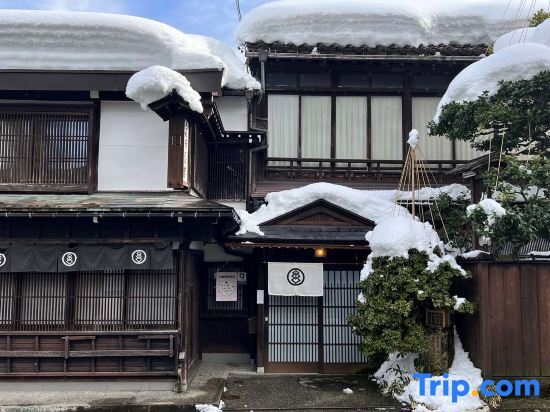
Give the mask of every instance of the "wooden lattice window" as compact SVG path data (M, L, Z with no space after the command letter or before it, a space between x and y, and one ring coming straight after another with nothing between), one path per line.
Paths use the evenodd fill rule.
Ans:
M90 171L90 143L92 131L92 111L90 107L78 107L54 106L50 107L20 106L0 106L0 190L57 191L88 191Z

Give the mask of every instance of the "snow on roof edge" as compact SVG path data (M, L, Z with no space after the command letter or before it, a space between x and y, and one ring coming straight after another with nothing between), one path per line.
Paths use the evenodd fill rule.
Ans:
M182 98L189 104L190 109L198 113L202 113L203 111L200 94L193 89L189 81L181 74L173 70L163 66L151 66L134 74L129 80L126 89L126 96L131 99L139 103L143 110L149 111L149 104L159 100L168 95L174 90Z
M186 34L164 23L140 17L117 14L81 12L34 10L0 10L0 31L2 35L0 46L0 69L45 70L89 70L138 71L154 65L165 66L174 70L223 69L222 86L231 89L239 90L260 88L259 83L248 73L247 69L229 46L222 42L205 36Z
M235 30L234 36L238 43L273 43L292 44L358 46L399 45L417 46L432 44L488 44L512 27L521 27L527 17L525 12L517 17L513 12L522 0L512 0L508 8L503 0L473 0L453 3L430 0L418 0L414 2L404 2L400 0L304 0L298 2L291 0L280 0L263 4L253 9L246 15ZM387 30L392 26L399 27L401 30Z

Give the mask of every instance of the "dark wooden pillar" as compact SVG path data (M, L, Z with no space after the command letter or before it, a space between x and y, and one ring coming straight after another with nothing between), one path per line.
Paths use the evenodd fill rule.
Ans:
M265 320L267 313L267 265L263 263L257 263L258 283L256 300L257 308L257 339L256 343L257 347L256 362L258 373L263 373L267 362L267 325ZM263 297L263 303L261 303L262 299L261 298ZM258 262L261 260L257 258ZM262 292L263 290L263 295L261 297Z
M411 83L410 74L405 72L404 79L404 87L402 99L402 125L403 131L402 154L402 158L404 161L407 151L407 145L408 135L412 128L412 102Z
M190 158L191 136L191 127L186 117L182 114L173 114L169 121L168 161L167 180L167 187L179 189L188 187L190 174Z
M187 275L186 277L187 266L188 244L182 244L179 249L175 251L177 257L176 262L176 266L178 281L178 307L179 343L180 341L178 356L176 357L178 377L177 391L181 392L187 390L188 378L188 358L192 355L188 353L189 341L188 330L188 323L186 318L187 312L187 298L186 294L187 290Z

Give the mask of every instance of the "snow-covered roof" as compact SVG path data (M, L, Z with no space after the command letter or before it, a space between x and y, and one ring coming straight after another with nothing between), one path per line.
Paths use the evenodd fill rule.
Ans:
M439 0L417 0L413 1L395 0L281 0L264 4L254 9L245 16L235 32L236 39L241 43L279 43L300 45L335 44L345 46L407 45L415 47L431 44L488 44L513 27L520 27L527 17L524 12L517 16L515 12L522 0L511 0L510 5L504 0L472 0L447 2Z
M513 81L530 79L542 71L550 69L550 18L532 30L526 33L510 32L498 39L496 43L497 47L495 53L467 67L454 78L440 102L434 120L438 121L443 106L452 102L474 101L486 91L492 94L498 92L500 81Z
M203 108L200 94L193 89L189 81L181 74L168 68L161 66L153 66L135 73L129 80L126 89L126 93L127 97L140 103L141 107L145 110L149 110L148 105L170 94L173 90L188 103L191 109L199 113L203 113Z
M247 71L244 63L240 61L229 46L217 40L202 36L186 34L168 25L155 21L138 17L114 14L28 10L0 10L0 69L49 70L105 70L138 71L153 65L161 65L176 70L209 69L224 69L222 86L233 89L259 89L260 85Z
M349 188L344 186L324 182L320 182L298 188L267 194L265 198L267 205L263 205L253 213L249 213L244 210L236 210L240 223L240 229L236 234L240 236L249 232L261 235L260 225L282 215L321 199L325 200L360 216L378 223L392 214L403 216L410 215L407 209L396 204L396 200L407 200L411 198L411 192L406 192L394 190L376 190L372 191ZM454 199L464 196L470 198L470 190L461 184L453 184L448 186L437 188L426 187L415 191L415 197L418 201L431 199L443 193L447 193Z

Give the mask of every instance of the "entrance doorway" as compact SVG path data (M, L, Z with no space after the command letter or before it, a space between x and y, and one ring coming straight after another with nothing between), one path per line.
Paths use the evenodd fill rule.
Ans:
M334 266L325 265L323 276L324 284L324 297L269 296L268 313L268 355L267 372L306 372L329 373L351 372L361 369L367 360L358 350L360 338L353 334L347 320L348 315L355 310L355 301L360 292L360 268L353 269L348 266L344 269Z
M200 336L203 361L212 361L242 363L247 362L254 357L255 346L252 344L254 336L250 334L249 325L254 312L251 303L250 292L253 288L251 276L248 272L245 277L237 282L237 301L221 302L216 300L216 272L244 272L242 265L238 264L224 265L217 264L205 266L206 275L201 277L200 326Z

